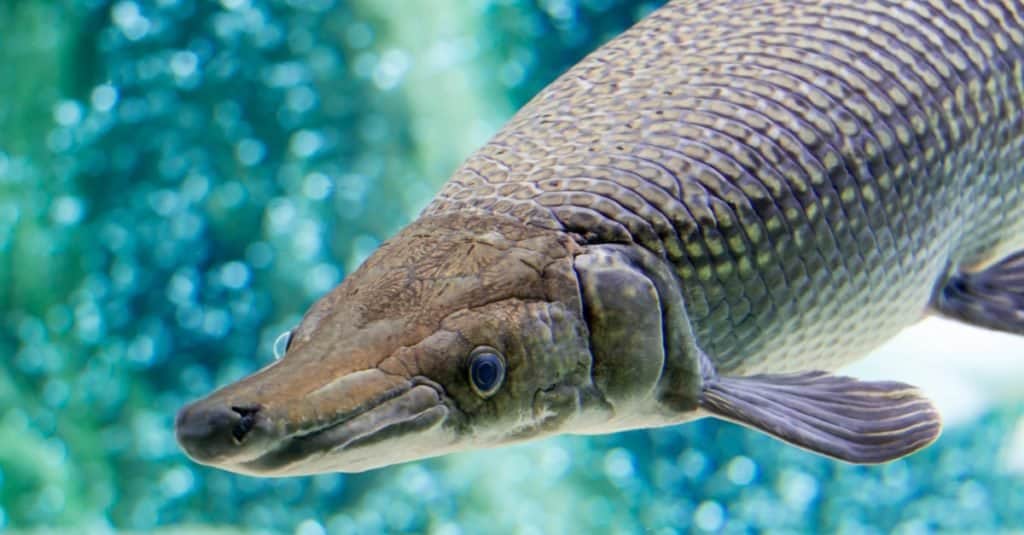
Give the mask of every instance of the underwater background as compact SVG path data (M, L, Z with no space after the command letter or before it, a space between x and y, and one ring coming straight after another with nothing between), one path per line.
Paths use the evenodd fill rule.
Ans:
M713 421L598 437L560 437L517 447L468 453L357 474L275 479L239 476L194 464L175 446L173 416L181 405L270 362L275 337L297 323L304 310L419 212L455 167L530 97L578 59L662 3L610 0L61 0L0 0L0 533L278 533L302 535L397 532L446 534L496 533L1024 533L1024 342L929 319L850 372L922 384L947 415L947 429L935 445L906 459L876 467L855 467L820 458L733 425Z

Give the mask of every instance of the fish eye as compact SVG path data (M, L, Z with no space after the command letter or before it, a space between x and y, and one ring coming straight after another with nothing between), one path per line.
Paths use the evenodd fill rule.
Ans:
M290 329L281 333L275 340L273 344L273 353L276 361L284 357L290 347L292 340L292 336L294 329Z
M483 398L487 398L495 394L500 387L505 376L505 361L501 354L492 347L482 346L475 349L470 353L468 373L471 385L476 393Z

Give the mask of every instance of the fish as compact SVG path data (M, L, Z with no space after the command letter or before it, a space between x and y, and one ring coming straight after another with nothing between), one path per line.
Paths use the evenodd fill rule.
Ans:
M855 464L883 463L912 454L938 439L942 417L921 391L903 382L863 380L835 373L921 319L934 314L989 329L1024 335L1024 5L1019 1L677 0L663 6L580 61L529 101L493 138L464 162L422 212L309 309L288 336L283 358L180 409L175 434L184 453L199 463L242 474L267 477L361 471L471 449L496 447L558 434L588 435L681 424L708 417L734 422L814 453Z

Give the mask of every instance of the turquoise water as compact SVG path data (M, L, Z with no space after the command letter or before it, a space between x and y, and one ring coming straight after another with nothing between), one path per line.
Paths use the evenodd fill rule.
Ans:
M880 467L854 467L824 460L737 427L715 422L590 438L564 437L514 448L476 452L358 474L267 480L229 474L190 463L173 442L173 417L179 406L270 361L273 340L385 239L414 217L459 161L491 135L514 110L561 71L659 4L613 0L473 1L185 0L43 2L6 0L0 4L0 382L0 531L106 532L239 532L300 534L402 532L462 533L695 532L983 533L1024 531L1024 407L1018 402L990 404L920 454Z

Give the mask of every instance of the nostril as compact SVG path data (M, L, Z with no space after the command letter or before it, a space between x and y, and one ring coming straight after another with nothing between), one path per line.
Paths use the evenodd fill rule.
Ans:
M207 464L229 458L237 458L248 454L261 443L259 430L266 425L266 413L259 404L250 404L230 405L207 401L203 401L186 407L180 411L176 421L176 437L180 445L191 458Z
M259 406L232 406L231 410L238 414L239 418L231 430L231 434L236 444L241 444L246 437L255 425L256 419L256 414L259 410Z

